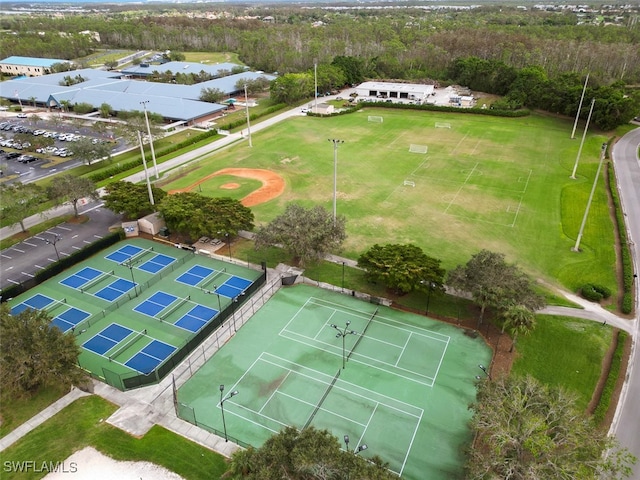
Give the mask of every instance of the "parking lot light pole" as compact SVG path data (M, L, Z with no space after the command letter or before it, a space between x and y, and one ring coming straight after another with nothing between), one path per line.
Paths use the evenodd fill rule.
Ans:
M48 244L53 245L57 258L58 262L60 260L60 256L56 244L63 238L58 234L52 234L55 236L51 239L45 239L45 243Z
M134 290L136 298L138 294L137 292L137 288L136 283L134 278L133 269L133 265L130 257L127 261L126 266L129 268L131 276L132 281L134 285Z

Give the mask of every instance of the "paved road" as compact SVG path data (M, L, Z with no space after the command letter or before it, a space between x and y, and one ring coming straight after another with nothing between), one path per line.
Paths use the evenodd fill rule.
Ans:
M640 247L640 160L637 152L640 145L640 128L627 133L613 148L613 157L623 209L626 216L629 240L636 273L639 271ZM637 277L634 285L635 293L636 317L633 322L634 328L634 342L627 379L617 410L611 430L618 438L621 444L625 447L640 460L640 368L638 364L638 341L640 333L640 286ZM640 464L636 464L631 480L640 480Z

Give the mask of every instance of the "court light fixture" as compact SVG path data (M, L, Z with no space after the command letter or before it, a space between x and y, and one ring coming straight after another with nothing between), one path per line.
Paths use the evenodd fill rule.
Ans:
M342 368L344 369L346 365L345 341L346 335L357 335L358 333L352 330L347 330L351 322L347 320L345 327L341 329L335 324L330 324L330 328L331 327L337 330L336 338L342 338L342 358L343 364Z
M491 376L486 367L482 364L478 364L478 368L484 372L487 377L491 380Z
M220 384L219 388L220 392L220 404L223 423L223 426L225 442L228 442L228 438L225 419L224 410L224 402L231 398L239 393L237 390L230 392L227 396L223 397L224 390L225 388L224 384Z
M361 444L363 445L359 445L354 451L354 455L356 455L363 451L368 449L368 448L367 444Z
M349 435L344 435L344 441L347 453L349 450L349 444L350 438L349 440Z

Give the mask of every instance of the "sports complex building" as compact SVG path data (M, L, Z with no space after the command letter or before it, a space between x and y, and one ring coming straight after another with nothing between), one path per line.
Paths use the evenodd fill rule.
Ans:
M241 73L230 74L231 70L241 66L227 63L209 66L191 62L170 62L165 64L145 67L140 66L120 71L106 71L89 68L34 77L20 76L0 83L0 98L25 106L37 106L49 109L62 109L64 105L85 104L92 105L97 112L103 104L108 104L114 113L121 111L142 111L142 101L148 111L160 115L168 122L179 122L189 125L206 122L218 116L227 109L229 105L199 101L203 89L218 89L230 98L239 93L238 84L263 77L271 81L277 77L259 72L245 71ZM197 74L202 71L212 76L221 75L217 78L192 85L152 82L133 79L148 76L155 72L167 75L168 72ZM82 80L77 83L66 85L68 78Z

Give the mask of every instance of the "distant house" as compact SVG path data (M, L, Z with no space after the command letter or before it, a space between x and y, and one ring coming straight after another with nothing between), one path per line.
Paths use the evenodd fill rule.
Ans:
M0 61L0 71L1 73L13 76L25 76L32 77L45 75L51 73L51 67L57 63L71 63L66 60L59 59L41 58L32 57L10 56Z
M429 96L433 94L435 87L434 85L385 82L377 82L369 81L361 84L356 87L356 92L360 98L375 98L390 99L405 100L421 102L425 102Z

